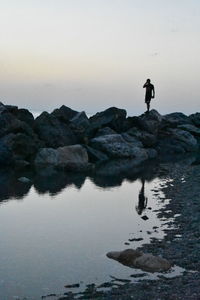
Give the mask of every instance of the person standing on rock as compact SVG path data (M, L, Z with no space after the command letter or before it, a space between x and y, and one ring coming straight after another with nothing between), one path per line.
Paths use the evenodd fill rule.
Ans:
M147 112L149 112L150 107L150 103L151 99L155 97L155 91L154 86L155 85L151 84L151 80L149 79L148 78L146 82L143 86L143 88L146 88L145 101L145 102L147 105Z

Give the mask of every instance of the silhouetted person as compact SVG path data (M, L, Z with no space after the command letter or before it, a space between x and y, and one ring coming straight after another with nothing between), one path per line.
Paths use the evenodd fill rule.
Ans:
M142 181L142 185L141 189L139 193L138 202L138 206L136 206L136 210L139 215L141 215L144 209L146 208L148 199L149 198L145 197L145 188L144 190L145 185L145 181L144 179L140 180Z
M151 80L149 79L148 78L146 82L143 86L143 88L146 88L145 101L145 102L147 105L147 112L149 112L150 107L150 103L151 99L155 97L155 91L154 86L155 85L151 84Z

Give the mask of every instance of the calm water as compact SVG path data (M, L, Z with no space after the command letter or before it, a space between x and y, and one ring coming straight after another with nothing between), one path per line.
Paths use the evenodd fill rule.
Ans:
M84 288L85 284L94 283L99 284L111 280L111 276L130 279L130 275L144 272L129 268L107 258L106 253L110 251L126 249L131 247L136 248L144 243L149 243L151 238L161 239L164 234L162 230L166 228L165 220L160 220L157 216L157 210L162 207L168 202L158 190L160 186L164 186L169 179L154 178L145 182L142 188L142 178L131 180L124 179L117 183L104 179L99 180L99 184L94 184L95 180L88 177L80 179L76 175L73 180L68 179L68 183L61 177L57 178L58 182L64 182L57 188L55 177L43 178L39 177L34 178L34 185L31 186L18 182L16 178L3 178L4 182L3 189L0 187L3 195L0 207L0 235L1 239L0 248L0 299L8 300L26 297L30 299L39 299L43 295L66 292L65 284L80 283L80 288ZM142 193L142 199L148 198L147 205L143 202L138 203L140 194ZM142 241L129 241L134 238L142 238ZM143 215L149 218L143 221ZM146 274L150 278L156 275ZM129 245L125 245L128 241Z

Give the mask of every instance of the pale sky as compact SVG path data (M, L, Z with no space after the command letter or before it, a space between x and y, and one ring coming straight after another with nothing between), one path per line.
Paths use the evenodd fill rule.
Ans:
M37 111L45 110L49 111L64 104L79 111L84 110L89 113L93 113L111 106L115 106L127 109L129 115L142 113L145 109L143 85L147 78L151 78L156 90L156 98L152 102L152 106L162 114L174 111L181 111L188 114L199 110L200 86L199 80L200 60L200 0L194 0L1 0L0 5L0 101L6 104L11 104Z

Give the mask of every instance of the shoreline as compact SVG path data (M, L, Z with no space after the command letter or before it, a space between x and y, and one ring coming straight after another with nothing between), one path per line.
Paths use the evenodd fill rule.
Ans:
M66 294L59 298L59 300L80 299L113 299L125 299L135 299L144 300L148 299L153 300L157 299L166 300L199 300L200 290L200 242L199 238L200 234L200 217L199 200L200 188L199 184L200 180L200 165L192 165L189 167L177 163L171 165L163 176L169 177L174 180L165 187L160 188L160 191L164 193L166 199L171 199L164 209L159 212L159 217L168 219L167 224L172 225L170 220L173 216L173 226L167 230L166 234L161 241L155 239L149 244L145 244L137 249L156 255L161 255L176 265L185 269L183 275L172 278L167 278L161 275L158 280L142 280L137 283L121 282L120 287L112 288L108 291L100 292L96 290L95 286L91 287L82 294L77 293L76 295L72 293Z

